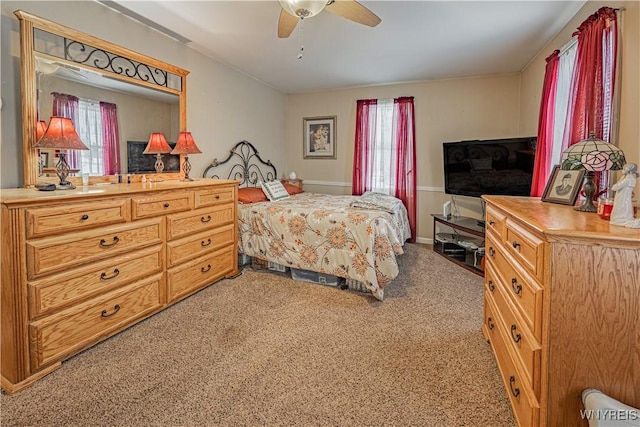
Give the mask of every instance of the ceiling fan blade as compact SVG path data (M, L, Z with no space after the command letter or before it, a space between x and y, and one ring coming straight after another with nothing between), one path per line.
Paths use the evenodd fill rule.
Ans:
M280 15L278 23L278 38L287 38L293 31L299 22L299 18L293 16L288 13L283 9L281 9Z
M354 0L336 0L326 6L326 10L332 13L343 17L347 19L367 26L374 27L378 25L381 21L381 19L367 8Z

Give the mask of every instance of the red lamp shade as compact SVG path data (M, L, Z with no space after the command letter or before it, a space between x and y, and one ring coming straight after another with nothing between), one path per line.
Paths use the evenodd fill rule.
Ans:
M42 120L38 120L36 124L36 142L43 136L46 130L47 126L46 122Z
M49 124L41 138L40 137L34 146L34 148L50 148L57 149L80 150L90 150L81 140L76 132L71 119L57 116L53 116L50 120Z
M154 154L171 153L171 147L169 146L163 133L151 133L148 144L142 154Z
M198 153L202 153L200 149L197 146L192 136L191 132L180 132L176 145L171 152L171 154L185 154L185 155Z

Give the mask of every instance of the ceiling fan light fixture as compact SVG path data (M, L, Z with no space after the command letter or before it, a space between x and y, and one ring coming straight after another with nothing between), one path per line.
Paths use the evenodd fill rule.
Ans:
M315 16L323 10L327 4L327 0L279 0L280 3L284 10L291 15L303 19Z

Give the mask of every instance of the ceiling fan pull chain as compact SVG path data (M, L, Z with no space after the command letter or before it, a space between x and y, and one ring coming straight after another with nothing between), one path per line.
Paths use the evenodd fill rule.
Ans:
M297 56L297 60L298 58L299 60L303 58L304 45L304 18L300 18L300 52Z

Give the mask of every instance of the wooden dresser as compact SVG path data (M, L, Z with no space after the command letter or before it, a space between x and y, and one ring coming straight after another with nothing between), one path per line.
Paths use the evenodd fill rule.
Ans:
M8 393L17 391L60 366L63 360L155 313L222 278L237 275L237 181L197 180L192 182L170 181L150 183L99 185L64 191L43 192L33 189L1 189L2 246L1 277L2 389Z
M486 201L486 242L485 301L483 333L492 346L515 416L520 426L588 426L587 422L580 417L582 391L587 388L595 388L633 407L640 407L640 230L613 226L593 213L576 212L569 206L541 202L534 198L494 196L483 196Z

